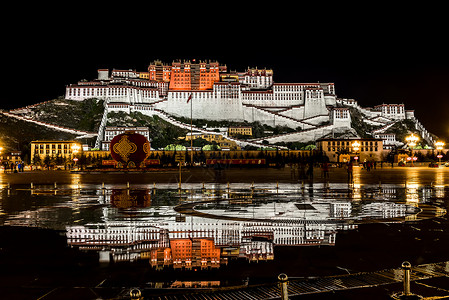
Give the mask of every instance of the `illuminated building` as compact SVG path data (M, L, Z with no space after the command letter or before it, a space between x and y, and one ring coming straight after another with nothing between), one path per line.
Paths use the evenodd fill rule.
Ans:
M222 149L240 150L240 148L235 141L230 140L226 138L219 134L214 134L194 133L191 137L190 133L184 137L180 137L180 139L186 139L184 140L189 141L193 138L194 140L200 138L201 138L209 142L214 142Z
M35 161L37 155L42 162L46 156L55 157L59 156L65 159L69 158L69 159L73 157L73 155L82 150L81 144L76 141L31 141L31 162Z
M0 152L0 162L3 163L7 162L10 163L16 164L22 162L21 153L22 155L21 151L15 151L11 152L5 153Z
M383 141L380 139L334 139L330 138L328 139L319 139L316 144L317 144L317 149L321 151L329 158L330 162L345 162L352 160L356 157L359 162L370 161L382 161L383 145ZM359 144L359 149L354 149L353 144L356 140Z
M170 245L173 263L174 268L183 268L190 269L195 267L206 268L218 268L220 265L220 249L215 246L213 239L202 239L197 238L193 239L176 239L170 240Z
M373 107L375 108L373 109L381 112L381 116L384 117L395 119L405 119L406 117L406 112L404 106L404 104L384 104Z
M252 127L246 126L247 127L241 126L237 127L230 127L228 128L228 132L229 136L241 135L245 135L252 136Z
M172 63L170 81L170 90L207 90L211 89L214 83L219 81L220 78L219 73L220 68L218 62L203 62L201 61L197 63L188 61L181 62L177 61Z
M148 68L149 78L149 80L156 81L170 82L171 68L172 67L168 65L163 63L159 60L154 60L156 61L152 62Z
M274 248L278 246L302 246L335 245L337 231L355 229L357 225L349 224L344 220L357 220L370 217L384 219L408 217L416 212L415 207L400 203L370 202L356 203L349 201L337 201L333 200L293 203L276 203L275 210L272 203L263 203L253 206L254 211L238 210L239 204L229 204L225 199L217 209L207 204L203 207L197 206L198 212L206 208L208 214L231 217L235 214L242 218L262 217L268 221L243 221L223 220L189 216L190 221L174 218L172 212L166 213L166 207L146 206L149 211L157 212L158 218L151 221L108 221L108 212L104 211L105 220L101 223L67 227L67 244L84 250L99 251L101 260L106 261L109 256L114 261L147 260L151 266L157 269L172 267L176 269L215 268L228 263L229 259L241 258L253 261L274 260ZM105 204L109 201L114 202L113 195L118 192L113 191L99 198L100 204Z
M145 115L152 116L156 115L167 120L170 116L219 121L256 122L274 127L285 126L298 130L292 134L252 139L253 143L265 140L272 144L277 142L314 141L327 135L336 129L347 130L351 129L351 109L357 110L365 122L376 127L372 134L382 134L396 121L408 119L414 122L421 135L428 143L433 145L433 137L415 117L413 111L405 109L404 104L384 104L369 108L360 107L356 100L337 98L335 84L319 82L305 83L278 83L273 80L273 69L249 68L243 71L229 71L227 66L216 61L176 60L169 64L155 59L148 67L147 72L138 72L134 70L112 70L111 75L107 69L98 69L98 78L91 81L82 81L66 86L66 99L79 100L93 98L105 100L105 119L108 111L140 112ZM96 148L100 147L104 128L107 122L101 122Z
M395 147L396 146L402 145L402 143L398 142L396 139L396 134L392 133L381 133L379 134L375 134L374 137L378 139L382 139L383 143L383 148L386 149L391 149Z
M92 98L102 99L110 103L116 102L130 104L143 103L171 114L188 117L189 107L187 100L191 95L196 107L193 113L195 118L203 118L216 120L225 119L256 121L264 122L264 119L272 119L279 108L284 108L280 115L278 122L289 123L290 118L302 119L318 115L329 115L325 105L335 105L335 89L333 83L273 83L273 70L250 68L242 72L227 72L227 66L214 61L173 61L170 65L157 60L149 65L148 72L137 72L133 70L112 70L111 75L107 69L98 69L98 79L91 81L81 81L66 87L66 99L81 100ZM254 111L255 106L276 108L274 112L258 109ZM147 114L153 114L151 109Z

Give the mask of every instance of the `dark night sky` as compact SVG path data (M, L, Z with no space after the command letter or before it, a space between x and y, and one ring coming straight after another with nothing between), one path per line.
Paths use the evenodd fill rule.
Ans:
M243 70L248 66L273 68L275 82L335 82L338 98L354 98L364 107L385 103L404 103L407 109L415 110L415 114L428 130L449 142L449 103L446 90L449 85L449 65L445 16L442 8L404 7L363 7L359 6L341 7L330 7L326 5L315 7L279 5L261 8L261 2L256 2L249 8L242 5L220 3L219 7L204 8L188 6L182 7L171 1L167 7L158 6L139 7L124 5L95 8L77 1L73 8L43 7L40 3L16 13L17 7L9 9L17 18L16 23L3 24L4 72L8 79L2 83L13 88L4 95L0 109L9 109L52 99L64 94L66 85L82 79L94 79L98 68L129 68L144 71L150 62L157 58L170 63L174 59L213 59L228 65L228 69Z

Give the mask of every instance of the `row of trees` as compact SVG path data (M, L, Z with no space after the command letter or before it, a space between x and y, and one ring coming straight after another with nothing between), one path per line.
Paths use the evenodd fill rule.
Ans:
M194 151L193 159L195 163L206 163L206 159L265 159L268 164L281 164L296 163L308 161L320 162L329 161L329 158L321 152L310 147L305 151L299 151L279 150L269 151L265 150L249 151ZM27 163L31 163L34 165L49 168L53 166L63 166L66 168L74 165L100 167L103 160L112 160L111 154L105 157L98 154L87 153L82 152L76 156L77 160L75 164L74 156L48 155L43 158L36 155L31 162L24 160ZM184 153L186 158L186 163L191 163L191 153L184 148L182 150L168 151L152 151L148 159L159 159L162 165L172 165L176 164L175 157L177 153ZM414 156L418 158L417 162L435 162L439 160L437 155L442 154L441 161L449 161L449 151L443 152L433 150L424 152L418 151L414 151ZM401 153L407 153L407 150L399 149L394 149L383 159L388 162L394 162L394 156Z
M265 159L267 164L283 165L290 163L296 163L313 161L320 162L328 159L320 153L316 151L302 152L276 151L201 151L194 151L193 160L196 163L205 164L207 159ZM46 156L42 159L36 155L31 163L36 166L40 166L46 168L62 167L68 169L75 165L82 167L101 167L103 160L112 160L111 154L106 157L98 155L86 155L83 153L76 156L77 160L75 164L72 156L63 157L59 155L55 156ZM175 158L178 153L184 153L187 165L191 163L191 156L189 151L158 151L150 154L149 159L158 159L163 166L176 165L177 163Z
M193 159L195 163L206 163L206 159L265 159L267 164L282 164L304 162L312 160L318 162L329 160L321 152L315 151L300 152L298 151L268 151L264 150L254 151L204 151L195 151L193 155ZM186 159L186 163L191 163L190 151L166 152L165 151L160 154L156 153L150 155L149 159L159 159L162 164L171 164L175 163L175 157L177 153L184 153Z
M101 166L103 159L112 159L111 155L104 157L100 155L86 155L82 153L76 156L77 160L75 163L74 159L75 157L71 155L64 157L60 155L47 155L42 159L39 155L34 156L32 163L33 165L38 166L44 167L48 169L57 166L64 166L65 168L69 168L76 164L76 165L85 166L92 165L97 166Z

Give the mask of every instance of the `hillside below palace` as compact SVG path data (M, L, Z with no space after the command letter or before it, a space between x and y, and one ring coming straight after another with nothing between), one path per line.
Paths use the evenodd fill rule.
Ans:
M351 129L351 118L350 107L357 109L363 116L365 122L371 125L386 126L398 120L415 119L413 111L405 110L404 104L384 104L371 108L361 108L355 100L337 98L334 83L277 83L273 81L273 70L253 68L240 72L228 70L227 66L214 61L173 61L170 65L157 60L150 64L144 73L133 70L99 69L97 79L89 81L84 80L66 87L65 99L78 100L93 98L105 100L105 115L110 111L140 112L146 115L162 114L196 119L258 122L271 126L286 126L296 129L299 133L281 137L282 141L309 140L316 140L337 129ZM269 142L278 142L274 136ZM103 133L100 128L99 136Z

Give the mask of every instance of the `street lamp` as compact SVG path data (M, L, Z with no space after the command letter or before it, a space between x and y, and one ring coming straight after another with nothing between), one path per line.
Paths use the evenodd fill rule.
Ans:
M439 160L439 166L441 163L442 154L440 153L443 148L445 144L444 142L440 141L439 141L435 143L436 148L439 152L437 156Z
M78 158L76 156L79 151L80 151L81 147L77 144L73 144L71 147L72 152L74 157L73 160L75 164L76 166L77 164Z
M413 150L413 146L414 148L419 140L419 137L416 136L412 133L411 135L406 137L405 139L408 145L411 150L411 165L413 168L413 162L415 159L414 160Z
M352 148L356 155L354 158L357 162L358 158L357 153L360 149L361 144L357 141L356 140L353 144L352 142Z

